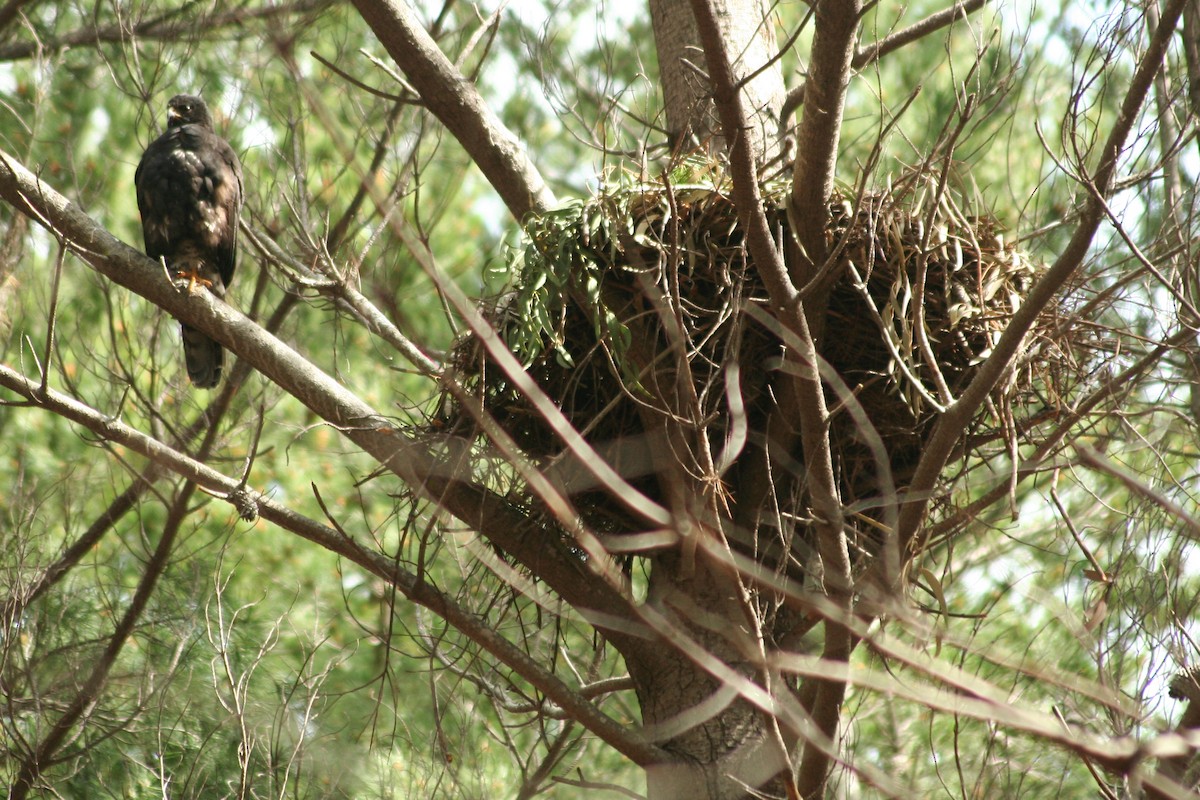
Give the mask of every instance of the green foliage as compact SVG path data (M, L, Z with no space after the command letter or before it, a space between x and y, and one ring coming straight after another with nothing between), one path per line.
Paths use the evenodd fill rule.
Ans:
M623 196L619 194L587 202L572 201L533 220L527 226L525 248L513 252L505 271L516 276L511 299L506 299L506 311L516 323L511 327L512 336L505 341L526 367L549 349L553 350L561 365L568 367L575 363L565 345L566 307L573 302L590 313L597 338L611 346L614 359L620 364L631 334L604 301L602 287L606 265L610 264L624 229L616 230L606 207ZM609 253L602 255L593 250L591 242L606 243Z

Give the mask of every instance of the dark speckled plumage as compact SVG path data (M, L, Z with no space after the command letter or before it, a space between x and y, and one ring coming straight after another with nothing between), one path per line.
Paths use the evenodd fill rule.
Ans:
M148 146L135 174L138 206L141 213L146 253L152 258L164 259L168 269L196 285L207 285L214 294L223 299L235 269L239 211L243 197L241 164L231 146L214 132L207 107L199 97L180 95L169 100L167 130ZM221 346L195 328L181 326L187 374L197 388L212 388L220 381L223 357Z

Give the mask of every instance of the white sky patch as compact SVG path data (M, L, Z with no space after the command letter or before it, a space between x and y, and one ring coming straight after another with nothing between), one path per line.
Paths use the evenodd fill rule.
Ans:
M89 113L84 134L80 142L80 149L85 153L90 153L100 150L108 135L111 124L111 118L104 107L96 107Z
M278 139L274 131L267 120L253 110L251 115L240 128L239 137L241 149L247 151L262 148L270 149L276 146Z

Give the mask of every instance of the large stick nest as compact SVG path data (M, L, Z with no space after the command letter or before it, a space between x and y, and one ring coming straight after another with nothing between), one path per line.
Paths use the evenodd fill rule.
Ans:
M489 305L485 314L502 339L574 426L603 453L621 452L610 443L641 441L653 414L671 411L691 419L715 453L731 438L740 404L752 444L764 440L766 421L777 400L784 340L769 314L767 293L747 254L732 199L722 185L693 183L626 187L550 212L529 223L525 245L508 263L513 288ZM1005 241L999 224L988 214L964 209L931 182L913 178L891 192L832 202L828 234L835 278L819 352L846 385L841 391L827 387L834 452L844 503L866 501L879 493L879 443L901 488L946 398L957 396L975 374L1043 268ZM480 406L535 460L548 465L565 452L563 441L473 336L461 339L453 358L460 384L480 401L474 411L446 397L443 422L455 431L477 435ZM999 384L963 443L964 463L984 448L1006 451L1016 436L1013 407L1046 409L1062 391L1071 350L1061 339L1055 308L1042 313L1014 370ZM575 498L588 521L605 531L622 529L611 517L612 500L580 491ZM785 187L766 191L769 219L780 243L789 241ZM644 465L626 470L645 492L657 494ZM682 415L655 387L672 384L675 398L692 406ZM803 455L797 452L791 468L799 471ZM863 413L875 431L862 427Z

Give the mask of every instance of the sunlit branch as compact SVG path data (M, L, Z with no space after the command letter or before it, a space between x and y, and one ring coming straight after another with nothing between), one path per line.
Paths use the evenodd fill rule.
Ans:
M712 5L708 0L692 0L718 111L729 146L735 201L751 255L785 327L797 338L790 357L799 363L799 371L792 381L801 413L800 426L806 470L816 514L815 535L825 572L825 585L848 609L852 596L852 580L842 511L836 487L823 386L818 373L818 356L807 312L796 293L797 274L807 281L810 270L788 270L770 231L763 207L747 130L748 123ZM840 76L832 94L823 91L806 111L792 191L791 210L812 215L797 231L802 247L809 248L808 235L815 229L820 245L798 260L812 265L812 258L823 258L825 229L845 90L849 75L848 65L858 13L858 4L822 3L817 7L813 78ZM828 745L837 729L845 683L838 680L819 680L811 715L795 730L806 742L795 788L802 797L814 797L823 791L832 753ZM853 648L848 631L839 625L826 625L825 657L845 661ZM822 144L805 154L804 149L811 137L820 137ZM818 181L818 188L799 189L799 180ZM836 48L845 50L839 68ZM808 121L821 116L819 124Z
M513 133L506 128L475 87L449 60L425 30L411 8L402 0L355 0L355 6L421 97L423 103L459 141L499 194L515 219L522 220L527 214L547 210L556 204L555 197Z
M1096 411L1102 403L1126 392L1172 349L1181 347L1196 338L1193 333L1185 330L1177 333L1148 352L1128 368L1114 376L1100 387L1075 404L1058 422L1056 430L1049 434L1015 469L1017 481L1023 481L1047 469L1047 460L1066 445L1078 425ZM965 521L973 519L1009 492L1007 481L981 494L978 498L962 508L954 515L931 526L922 534L922 548L938 544L940 540L964 525Z
M953 23L982 8L992 0L964 0L940 11L931 14L923 19L889 35L878 41L857 50L852 61L853 69L859 69L906 45L914 42Z
M910 649L888 636L884 652L898 664L921 665L946 685L939 686L903 680L877 670L854 670L847 674L844 664L806 655L784 654L777 655L777 664L784 672L820 678L838 678L860 688L879 693L890 698L906 700L923 707L985 721L1016 733L1024 733L1088 757L1112 773L1120 775L1131 774L1138 765L1153 759L1187 753L1200 745L1200 733L1193 730L1184 735L1173 733L1161 734L1147 742L1139 742L1131 737L1099 739L1082 731L1064 728L1053 715L1016 705L1008 694L980 681L976 676L964 674L954 677L952 669Z

